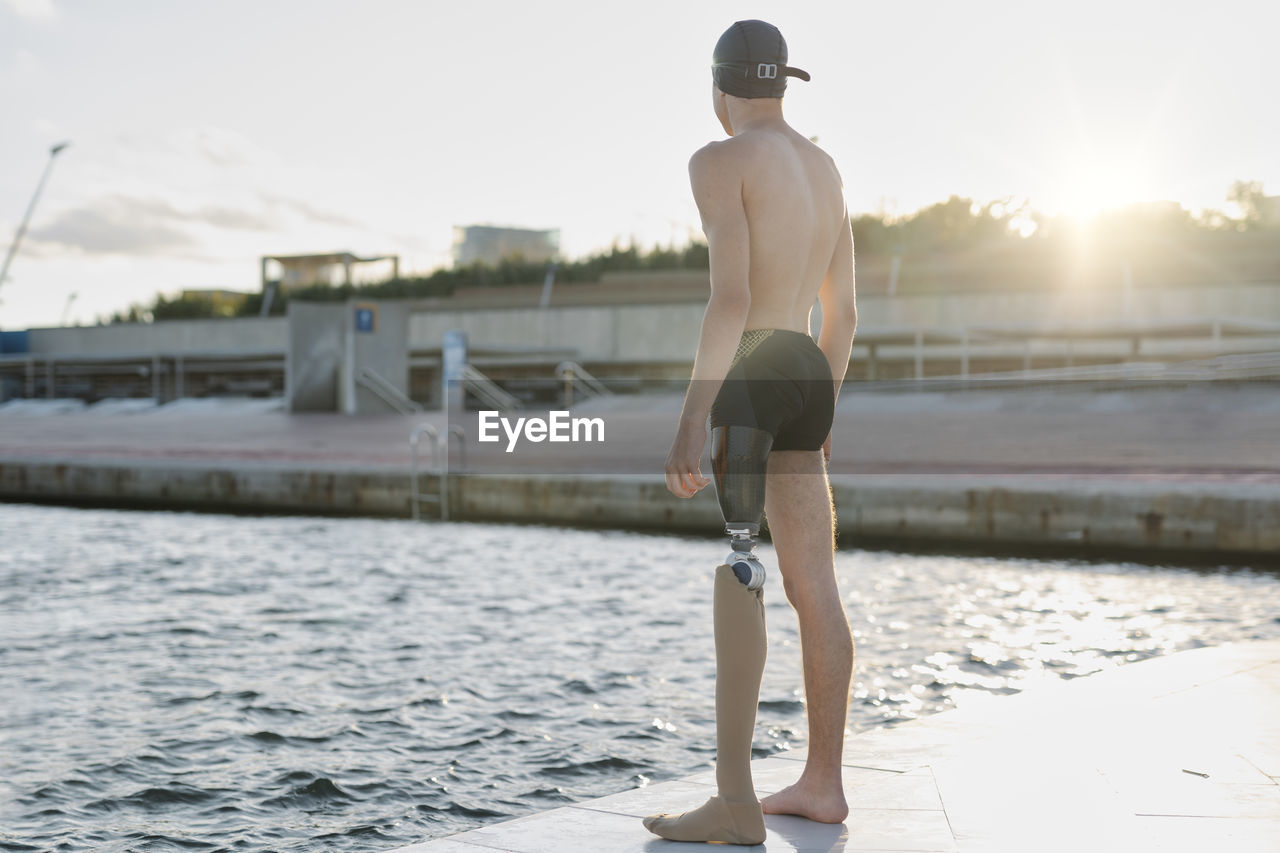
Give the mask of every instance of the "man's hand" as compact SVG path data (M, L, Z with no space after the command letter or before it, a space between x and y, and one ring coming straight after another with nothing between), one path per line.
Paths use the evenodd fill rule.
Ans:
M667 487L672 494L681 498L689 498L709 484L710 480L700 473L700 460L706 439L705 425L688 425L681 423L669 452L665 466L665 477Z

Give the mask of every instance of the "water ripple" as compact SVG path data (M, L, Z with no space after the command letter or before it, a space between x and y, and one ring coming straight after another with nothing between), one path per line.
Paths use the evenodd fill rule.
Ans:
M724 550L718 540L534 527L432 524L356 519L258 518L0 505L0 568L0 730L24 751L0 780L0 850L234 850L352 851L391 847L706 769L714 758L714 663L710 619L713 570ZM836 574L859 649L849 722L854 729L895 724L961 704L973 693L1012 694L1042 681L1075 678L1170 652L1223 642L1280 637L1273 607L1280 581L1265 573L841 551ZM753 754L763 756L804 744L805 712L797 622L775 579L765 594L770 647Z

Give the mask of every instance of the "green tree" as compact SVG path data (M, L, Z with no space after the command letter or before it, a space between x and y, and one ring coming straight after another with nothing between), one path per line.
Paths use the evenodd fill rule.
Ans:
M1262 182L1237 180L1230 186L1226 200L1235 204L1242 214L1238 227L1244 230L1253 230L1270 225L1266 198Z
M213 302L208 299L196 296L180 296L170 299L158 294L150 310L153 321L185 319L204 319L222 316L216 309Z

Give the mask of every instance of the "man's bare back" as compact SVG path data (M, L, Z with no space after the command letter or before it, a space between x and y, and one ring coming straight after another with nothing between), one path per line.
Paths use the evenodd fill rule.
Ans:
M750 262L748 280L751 301L745 328L778 328L809 333L809 314L829 269L839 237L848 230L840 176L831 158L815 144L782 121L755 126L704 149L708 155L730 161L742 177L742 198L748 229Z

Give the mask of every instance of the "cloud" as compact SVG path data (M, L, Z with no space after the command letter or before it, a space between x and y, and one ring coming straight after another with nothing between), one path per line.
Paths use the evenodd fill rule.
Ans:
M253 212L231 208L212 206L206 206L192 214L183 214L190 220L203 222L213 226L228 229L256 231L281 231L279 224Z
M277 222L253 212L234 208L206 205L194 211L182 211L165 200L154 198L148 199L134 198L116 195L104 200L107 204L128 210L134 215L154 220L166 220L204 224L229 229L257 231L267 231L280 230Z
M359 224L339 214L321 210L299 200L271 194L259 193L260 197L270 205L294 211L308 221L316 223L344 227L361 227Z
M185 128L171 135L169 141L175 152L185 155L193 150L198 152L207 160L217 166L232 167L259 165L266 167L277 165L279 160L275 153L259 146L248 137L232 129L213 125L208 125L196 128Z
M101 189L113 189L119 196L116 201L145 216L179 224L196 223L222 229L280 232L304 226L323 226L359 230L362 225L341 214L297 197L297 191L285 188L293 164L236 129L210 124L181 128L159 135L131 132L114 134L110 147L116 158L108 170L103 163ZM305 183L302 192L310 196Z
M279 231L278 223L256 212L227 207L205 206L195 211L182 211L163 199L111 195L96 199L88 204L56 213L52 221L31 230L31 238L36 241L77 248L88 254L134 254L191 256L190 249L199 242L182 226L189 223L210 225L217 228L254 231Z
M349 227L355 224L339 215L317 209L302 201L281 196L260 195L268 210L260 211L231 206L205 205L193 210L182 210L163 198L113 194L100 197L80 206L60 211L48 222L30 230L30 239L45 246L32 246L31 255L48 256L49 244L78 249L88 254L174 255L191 258L191 249L200 244L188 226L207 226L220 229L256 232L281 232L286 230L279 211L291 211L314 223Z
M183 250L193 247L197 243L190 235L157 221L148 221L126 203L119 203L119 199L108 199L90 206L61 211L49 224L32 229L30 233L33 240L77 248L88 254L143 254L147 255L186 254Z
M52 0L0 0L0 7L23 19L38 22L52 22L58 18L58 13Z

